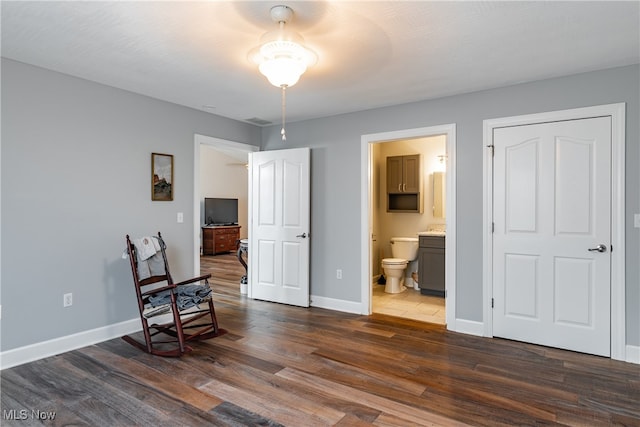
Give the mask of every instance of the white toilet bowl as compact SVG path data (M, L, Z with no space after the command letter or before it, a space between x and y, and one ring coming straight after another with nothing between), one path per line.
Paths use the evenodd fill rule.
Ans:
M385 292L388 293L399 293L405 290L404 281L404 275L408 261L400 258L387 258L382 260L382 265L386 279Z
M418 248L418 238L404 237L393 237L391 240L391 250L393 258L386 258L382 260L382 266L386 280L385 292L390 293L399 293L407 289L404 285L405 275L405 271L409 261L413 261L417 258Z

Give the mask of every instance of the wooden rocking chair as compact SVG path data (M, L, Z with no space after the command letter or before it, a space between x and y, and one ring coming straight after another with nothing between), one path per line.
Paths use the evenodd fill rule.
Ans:
M224 335L227 331L218 327L217 321L208 280L212 274L204 275L180 282L175 284L170 273L165 249L166 246L159 231L157 237L145 238L135 241L141 248L137 247L127 234L126 239L126 249L131 266L135 291L137 296L144 337L144 343L128 335L122 337L123 340L144 351L154 355L176 357L193 350L186 344L190 341L203 340ZM146 259L138 255L143 252L148 256L151 243L160 250Z

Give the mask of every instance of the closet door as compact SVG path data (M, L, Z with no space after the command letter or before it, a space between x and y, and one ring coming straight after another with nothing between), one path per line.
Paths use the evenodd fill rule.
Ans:
M599 117L586 119L500 128L494 129L494 171L493 296L494 300L493 329L495 336L605 356L610 356L611 224L611 117Z

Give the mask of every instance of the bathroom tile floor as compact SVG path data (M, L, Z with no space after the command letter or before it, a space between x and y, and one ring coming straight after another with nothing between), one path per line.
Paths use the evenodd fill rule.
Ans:
M389 294L384 292L384 285L379 285L374 282L372 296L372 312L431 323L446 325L445 316L445 303L443 298L433 296L421 295L419 290L409 288L402 292L397 294Z

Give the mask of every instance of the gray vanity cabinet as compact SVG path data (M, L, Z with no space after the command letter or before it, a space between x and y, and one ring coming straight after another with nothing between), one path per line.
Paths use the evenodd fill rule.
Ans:
M428 295L440 296L444 297L445 293L445 236L419 236L419 251L418 256L419 264L418 268L419 272L419 276L418 280L421 294Z

